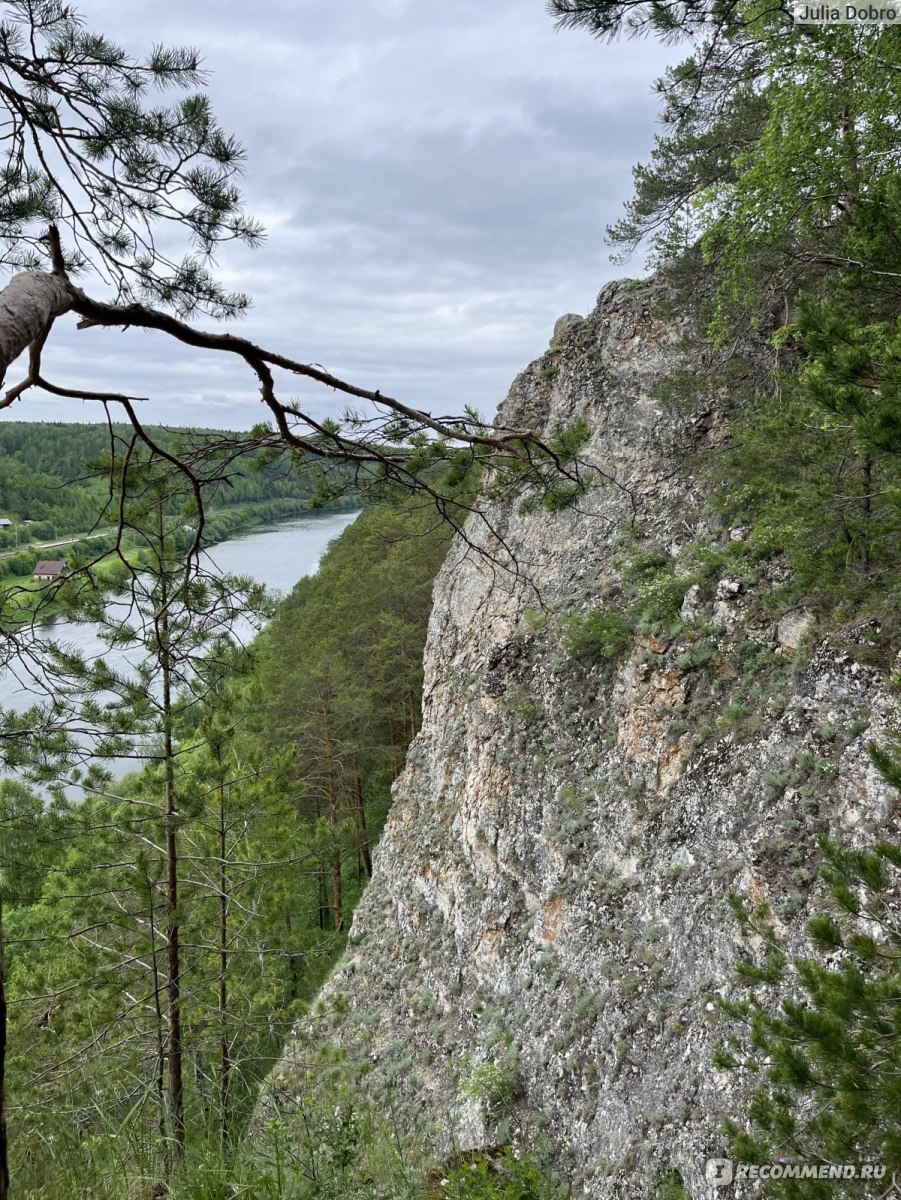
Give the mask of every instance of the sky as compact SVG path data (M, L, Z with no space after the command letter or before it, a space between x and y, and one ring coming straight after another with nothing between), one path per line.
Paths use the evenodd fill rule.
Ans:
M612 264L603 234L631 193L631 167L649 156L658 109L652 85L673 53L650 41L598 42L582 31L557 31L541 0L348 0L189 0L82 0L85 21L140 56L157 42L200 47L210 78L207 88L220 121L248 150L244 186L248 211L262 220L268 233L262 248L228 247L218 255L219 274L230 286L253 296L252 312L231 327L265 346L437 415L458 413L468 404L491 416L518 371L545 350L556 318L566 312L587 313L607 279L645 273L641 255L624 266ZM58 321L43 359L47 378L67 386L122 390L149 398L140 413L147 422L245 429L266 416L251 376L227 356L186 349L159 333L76 329L73 316ZM97 405L30 394L0 414L1 419L102 420ZM281 377L277 390L318 416L339 415L341 399L297 378Z

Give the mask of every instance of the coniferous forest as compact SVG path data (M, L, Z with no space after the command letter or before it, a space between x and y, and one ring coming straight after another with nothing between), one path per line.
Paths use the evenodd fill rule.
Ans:
M263 234L237 187L245 151L214 119L198 51L157 46L137 60L59 0L0 0L1 260L12 276L0 300L3 407L40 389L59 398L99 400L117 419L100 425L0 422L0 666L26 681L35 702L0 714L0 1200L560 1200L583 1192L610 1200L697 1200L713 1193L691 1136L714 1129L735 1167L810 1163L878 1167L881 1175L767 1176L724 1196L883 1197L901 1185L901 887L898 634L901 611L901 40L896 19L798 22L789 6L732 0L549 0L558 28L602 41L644 36L685 54L659 77L660 131L608 242L617 254L647 254L655 282L615 284L590 317L567 316L493 424L453 391L453 415L438 416L281 349L202 325L243 315L251 301L215 263L227 243L258 247ZM42 356L57 321L72 314L100 337L121 327L237 365L268 419L247 433L143 424L130 397L48 380ZM436 794L403 810L392 845L427 857L384 945L363 949L335 990L358 902L381 869L376 849L423 715L423 666L436 576L452 551L429 641L467 670L438 684L459 737L435 770ZM204 568L202 550L238 531L328 505L363 511L286 598ZM691 839L739 776L755 780L755 794L775 832L708 862ZM692 1063L714 1024L721 1031L689 1094L630 1102L645 1085L651 1037L670 1063ZM412 930L454 946L420 993L392 974ZM685 964L722 909L733 913L718 946L729 972L696 978ZM632 404L603 447L580 409L600 397L614 413L625 369ZM100 654L52 638L42 620L58 616L97 633ZM354 405L325 419L307 397L283 398L298 380ZM618 926L634 894L682 919ZM66 577L34 585L34 562L65 541ZM648 298L605 363L596 361L637 295ZM631 825L606 862L592 848L625 812ZM292 1045L284 1108L267 1080ZM567 776L586 745L597 756L591 784ZM390 1087L414 1089L415 1105L393 1107ZM575 979L587 960L603 965L590 988ZM473 1047L462 1056L444 1045L450 1027ZM609 1130L596 1116L607 1096L619 1104ZM525 810L538 814L519 839L506 836ZM754 815L723 811L721 836ZM522 908L497 899L514 876ZM603 566L583 570L583 558L603 542ZM545 1028L562 1014L567 1026L544 1048ZM499 593L510 596L510 612L486 616ZM615 1028L591 1063L580 1051ZM555 1104L581 1114L561 1131ZM462 816L452 805L476 795L479 810ZM661 845L668 865L646 875Z
M6 421L0 423L0 516L11 523L0 530L0 569L11 575L5 555L34 543L109 531L116 523L116 513L111 507L107 461L118 445L123 445L127 427L116 425ZM289 467L284 458L266 461L261 453L245 456L240 453L242 435L214 430L164 430L152 426L147 430L162 446L177 452L186 449L204 460L202 476L204 498L211 515L205 539L208 544L253 525L302 513L322 497L322 480L311 471ZM330 503L340 503L340 498L332 495Z
M316 576L301 581L250 649L229 648L212 677L194 678L152 722L158 744L144 769L115 782L95 769L80 777L83 788L74 802L9 778L2 784L3 910L8 1022L6 1062L11 1170L23 1195L109 1195L131 1174L164 1179L185 1150L220 1163L241 1143L260 1084L295 1020L306 1011L345 943L352 909L372 872L372 856L396 776L420 718L422 652L433 577L447 547L448 534L422 506L368 508L329 550ZM174 1005L180 1016L180 1085L174 1095L170 1037ZM172 963L173 921L177 924L179 962ZM178 873L178 900L172 904L170 870Z

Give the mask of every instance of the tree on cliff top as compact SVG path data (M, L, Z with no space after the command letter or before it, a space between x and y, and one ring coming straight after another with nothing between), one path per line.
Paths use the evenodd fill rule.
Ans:
M643 243L705 325L713 341L737 354L764 330L773 332L772 369L751 384L720 379L741 417L731 425L736 454L712 460L708 475L727 512L752 525L751 542L768 553L785 551L795 567L797 596L815 596L840 617L878 602L885 611L898 611L899 496L901 451L901 237L901 125L901 42L891 25L795 25L788 4L757 0L549 0L559 24L608 38L623 33L686 41L691 53L658 81L664 131L657 137L649 162L635 168L635 192L622 219L609 230L610 241L627 254ZM741 464L738 472L722 473L726 457Z
M901 98L901 50L895 31L888 25L797 25L788 4L741 0L550 0L548 7L561 27L582 28L598 37L653 34L667 41L687 41L690 55L657 81L664 131L656 140L650 163L635 168L635 195L624 218L609 230L612 242L629 250L650 237L660 264L672 263L700 238L707 266L717 273L722 298L769 289L793 301L795 292L842 273L857 272L869 289L891 292L890 305L895 310L901 282L897 269L898 165L901 149L897 115Z

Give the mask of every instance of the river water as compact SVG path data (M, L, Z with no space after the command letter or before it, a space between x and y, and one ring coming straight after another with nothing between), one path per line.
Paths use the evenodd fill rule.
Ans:
M259 529L211 547L206 554L206 566L224 574L249 576L276 592L287 593L301 577L315 573L327 546L359 515L356 511L310 515ZM92 626L56 618L41 628L39 636L65 645L89 660L103 656L114 670L124 669L135 652L111 651ZM28 666L24 665L0 674L0 707L20 712L36 702L37 694L29 687ZM117 776L135 767L134 762L123 762L111 768Z
M326 547L357 517L358 511L327 514L318 514L295 519L237 537L212 547L207 553L208 561L223 574L248 575L273 590L288 592L300 578L315 573Z

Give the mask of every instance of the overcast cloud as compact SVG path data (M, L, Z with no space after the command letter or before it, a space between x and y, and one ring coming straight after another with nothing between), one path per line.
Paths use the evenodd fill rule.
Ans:
M436 413L454 413L466 402L491 415L516 372L545 349L555 319L565 311L587 312L603 282L623 273L642 273L640 260L625 269L611 265L603 236L631 191L631 167L650 151L657 109L651 86L667 61L665 50L651 42L597 43L582 32L556 32L542 0L353 0L340 5L331 0L127 0L82 0L86 21L141 55L153 42L190 43L202 49L219 120L247 147L247 208L266 223L267 243L256 252L236 247L219 255L220 272L232 286L252 294L255 308L237 329L270 347ZM78 333L69 317L57 327L45 358L48 376L69 385L120 389L150 397L145 420L243 429L265 417L252 381L237 362L179 347L160 334L90 330ZM2 415L7 418L99 420L97 407L30 395ZM279 380L280 395L297 397L319 415L340 410L340 401L297 380Z

